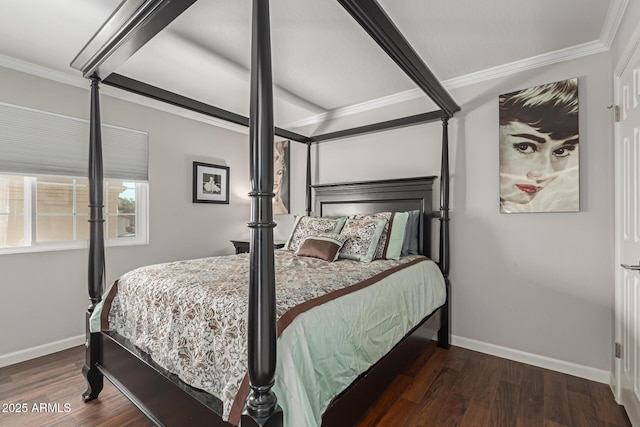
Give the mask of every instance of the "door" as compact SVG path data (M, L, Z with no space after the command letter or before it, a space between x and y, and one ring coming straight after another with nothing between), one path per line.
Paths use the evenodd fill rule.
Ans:
M615 332L616 342L622 346L617 346L614 372L615 378L614 389L618 402L624 406L634 426L640 426L640 238L640 48L637 48L621 71L617 72L616 87L617 112L615 156L616 226L616 251Z

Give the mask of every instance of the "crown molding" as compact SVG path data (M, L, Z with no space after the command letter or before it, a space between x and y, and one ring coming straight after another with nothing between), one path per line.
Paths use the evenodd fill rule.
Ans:
M614 76L619 78L631 60L634 53L640 45L640 24L638 24L635 29L624 50L620 57L618 62L614 69Z
M590 55L607 51L610 46L600 41L595 41L529 58L502 65L441 82L447 90L459 88L510 75ZM317 124L330 119L334 119L385 107L404 102L427 97L419 88L409 90L319 114L297 121L281 125L285 128L297 128Z
M615 31L607 29L607 34L610 39L606 43L599 40L516 61L463 76L446 80L441 83L448 90L459 88L495 79L500 78L554 64L608 51ZM404 102L427 97L420 89L416 88L395 94L356 104L316 115L297 121L282 125L285 128L294 128L317 124L329 119L334 119L385 107ZM617 19L616 30L620 19Z
M75 75L35 64L8 56L0 54L0 66L40 77L50 80L69 85L88 89L89 87L84 78L80 75Z
M441 82L447 90L451 90L518 73L606 51L610 48L610 39L608 45L600 41L591 42L576 46L517 61ZM413 89L311 116L300 120L280 125L284 129L294 129L320 123L330 119L335 119L386 107L405 102L427 97L419 88ZM105 86L101 92L110 96L192 119L246 134L248 130L244 127L216 119L123 91ZM0 54L0 66L23 72L73 86L89 89L84 78L30 63ZM625 3L629 0L615 0L614 3ZM607 34L615 34L615 31L607 30ZM615 18L619 26L618 12Z
M101 94L140 105L152 108L172 114L209 124L244 134L248 134L248 128L181 108L159 101L148 98L104 85L101 88ZM8 56L0 54L0 66L68 85L84 89L89 91L90 86L85 78L81 76L52 69Z
M611 46L629 1L630 0L612 0L600 36L598 40L532 57L444 81L442 83L446 89L450 90L526 71L590 55L608 51ZM297 121L282 125L286 128L293 128L313 125L328 120L347 116L389 106L400 103L426 97L420 89L416 88L395 94L364 102L319 114Z
M629 0L613 0L611 3L601 32L600 39L609 50L612 44L627 7Z
M319 123L364 112L420 98L426 98L426 95L419 89L412 89L406 91L363 102L318 114L299 120L280 125L280 127L294 129Z
M594 41L532 57L502 65L448 80L442 82L443 86L450 90L498 78L500 78L550 65L591 55L607 51L609 47L600 41Z

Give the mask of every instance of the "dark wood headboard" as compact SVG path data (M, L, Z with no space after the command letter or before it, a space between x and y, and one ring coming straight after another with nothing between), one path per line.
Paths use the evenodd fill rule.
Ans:
M419 249L421 254L431 257L431 220L433 216L432 201L432 187L437 176L426 177L346 183L314 185L315 195L315 209L313 214L317 216L333 217L390 211L397 212L416 210L421 210Z

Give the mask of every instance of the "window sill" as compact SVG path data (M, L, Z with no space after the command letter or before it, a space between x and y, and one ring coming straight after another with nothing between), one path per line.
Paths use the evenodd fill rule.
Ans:
M89 248L89 241L71 241L69 242L59 242L45 243L29 246L27 246L0 248L0 255L31 253L72 250L85 249ZM129 238L109 239L105 240L105 247L137 246L142 245L148 245L149 243L148 239L133 237Z

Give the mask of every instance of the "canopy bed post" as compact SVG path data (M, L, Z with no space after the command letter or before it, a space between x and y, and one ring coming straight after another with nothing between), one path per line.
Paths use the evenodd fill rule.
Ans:
M82 371L89 385L83 396L83 400L87 402L97 398L103 387L103 375L97 368L102 353L101 346L100 333L90 333L89 320L96 306L100 302L103 291L105 264L104 252L103 217L103 164L99 99L99 78L91 77L90 145L89 152L89 178L90 238L88 272L88 288L90 303L86 315L86 360Z
M445 280L447 297L448 303L444 305L441 314L441 328L438 333L438 345L441 347L449 348L450 344L450 283L449 279L450 259L449 209L449 183L450 179L448 147L448 123L449 117L442 117L442 142L441 165L440 200L440 231L439 254L439 266L443 275Z
M283 422L283 413L277 402L275 394L271 389L274 383L276 356L275 272L274 261L273 229L276 225L273 220L272 200L275 195L273 191L274 177L273 172L274 142L273 94L268 0L253 0L252 33L250 121L250 171L252 191L249 195L252 201L252 217L249 226L251 230L248 323L248 368L251 390L247 399L241 422L242 426L266 426L281 427Z
M312 143L308 141L306 144L307 148L306 161L307 159L306 168L306 201L307 205L306 210L306 215L311 217L312 205L312 185L311 180L312 182L311 175L311 149Z

